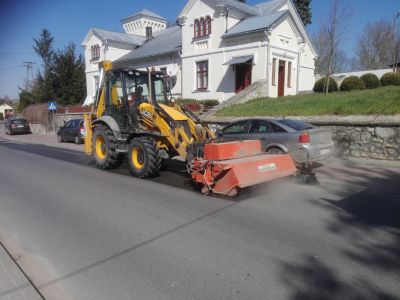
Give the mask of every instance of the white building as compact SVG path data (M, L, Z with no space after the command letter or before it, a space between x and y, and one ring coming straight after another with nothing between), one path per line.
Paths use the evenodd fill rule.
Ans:
M314 74L314 63L317 53L303 24L291 0L272 0L253 6L238 0L189 0L177 19L178 26L167 27L167 21L160 16L146 10L122 20L124 33L111 32L94 28L90 30L82 44L85 49L88 101L95 93L95 84L98 79L98 62L104 59L111 59L115 65L139 68L147 67L166 68L176 71L177 82L172 93L179 98L216 99L223 101L241 91L256 81L263 81L266 85L266 96L273 97L296 94L300 91L312 90L315 81Z
M9 105L4 103L0 105L0 114L2 114L3 118L6 119L13 115L13 108Z

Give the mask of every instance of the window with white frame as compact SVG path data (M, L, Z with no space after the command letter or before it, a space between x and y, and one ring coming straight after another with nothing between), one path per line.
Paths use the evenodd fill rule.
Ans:
M96 60L100 58L100 47L97 43L96 45L92 45L91 48L91 60Z
M196 75L197 82L197 86L196 84L197 90L207 90L208 88L208 61L202 61L196 63L196 71L197 77Z

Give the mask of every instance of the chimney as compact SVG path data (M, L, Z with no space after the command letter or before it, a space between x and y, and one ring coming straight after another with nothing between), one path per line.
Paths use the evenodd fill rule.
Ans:
M148 39L152 38L152 27L146 27L146 38Z

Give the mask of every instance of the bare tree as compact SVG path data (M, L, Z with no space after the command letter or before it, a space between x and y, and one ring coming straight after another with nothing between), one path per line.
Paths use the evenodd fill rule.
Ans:
M329 39L327 32L322 27L313 37L313 42L319 54L315 64L316 72L320 74L327 75L330 73L329 70L330 54ZM347 56L346 52L340 49L336 49L332 58L331 73L336 73L350 71L351 67L351 59Z
M352 11L349 5L348 0L331 0L331 5L330 14L327 20L322 25L321 30L326 33L327 37L327 41L328 74L328 78L326 86L326 94L329 90L329 77L333 72L334 58L338 51L340 43L343 42L346 35L347 23L352 15Z
M396 34L394 38L394 31L392 22L383 19L372 23L368 23L365 27L362 35L358 39L356 49L356 54L355 67L362 70L371 70L375 69L386 68L394 62L398 60L400 45L400 34Z

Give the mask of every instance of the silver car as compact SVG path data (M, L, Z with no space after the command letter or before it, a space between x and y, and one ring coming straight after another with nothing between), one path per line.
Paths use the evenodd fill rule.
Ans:
M245 119L227 125L217 132L219 136L229 139L240 140L253 139L261 140L263 148L266 152L275 154L284 153L289 153L297 163L302 163L322 160L333 156L334 152L334 144L332 140L332 136L330 130L318 128L306 122L290 119L282 119L278 120L268 119Z

